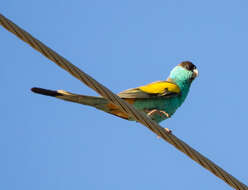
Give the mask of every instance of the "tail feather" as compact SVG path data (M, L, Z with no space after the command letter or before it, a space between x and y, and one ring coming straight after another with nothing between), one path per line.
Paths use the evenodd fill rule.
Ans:
M31 90L32 92L40 94L54 97L59 96L60 96L60 93L56 92L58 91L49 90L41 88L33 87L35 88L31 88Z
M120 117L124 119L130 119L128 115L124 113L115 105L106 99L102 97L90 96L74 94L63 90L51 90L40 88L35 87L31 89L32 92L48 96L50 96L67 101L72 102L78 103L80 104L92 106L103 111L114 115ZM129 99L131 100L128 100L129 103L132 103L133 100Z
M49 96L55 97L63 100L77 103L85 105L87 105L95 107L104 111L108 111L107 109L107 105L109 102L109 101L101 97L91 96L81 95L75 94L62 90L51 90L40 88L35 87L31 89L32 92L44 95Z

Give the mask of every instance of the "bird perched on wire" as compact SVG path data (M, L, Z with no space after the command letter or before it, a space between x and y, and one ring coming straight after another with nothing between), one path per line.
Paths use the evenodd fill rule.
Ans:
M184 61L175 67L170 73L169 77L164 81L158 81L142 86L135 88L129 89L119 93L118 96L127 102L131 104L137 109L144 112L152 119L158 123L172 116L176 112L177 108L181 106L187 96L192 82L198 75L198 71L196 67L193 63L188 61ZM49 90L35 87L31 89L33 92L44 95L55 97L60 99L85 105L89 105L106 112L125 119L130 120L134 120L127 115L128 114L122 112L119 107L113 104L105 98L101 97L81 95L75 94L62 90Z

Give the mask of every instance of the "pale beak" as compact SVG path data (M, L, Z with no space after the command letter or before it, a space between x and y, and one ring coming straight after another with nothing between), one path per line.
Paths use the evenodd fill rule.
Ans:
M194 69L193 71L194 75L194 78L198 77L199 73L197 69Z

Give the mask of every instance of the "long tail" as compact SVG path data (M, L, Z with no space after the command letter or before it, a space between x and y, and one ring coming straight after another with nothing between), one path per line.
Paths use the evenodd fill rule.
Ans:
M31 89L32 92L44 95L53 97L67 101L78 103L80 104L92 106L96 108L106 112L117 116L126 119L128 119L128 116L119 110L118 107L109 102L108 100L102 97L90 96L75 94L62 90L51 90L40 88L35 87Z

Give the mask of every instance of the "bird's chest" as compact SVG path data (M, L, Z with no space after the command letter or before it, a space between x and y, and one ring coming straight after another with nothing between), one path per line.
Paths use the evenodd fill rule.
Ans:
M173 97L175 98L166 99L162 98L158 98L146 100L136 100L134 104L135 108L139 110L152 110L154 109L161 110L165 111L170 114L173 114L180 105L180 101L178 97Z

